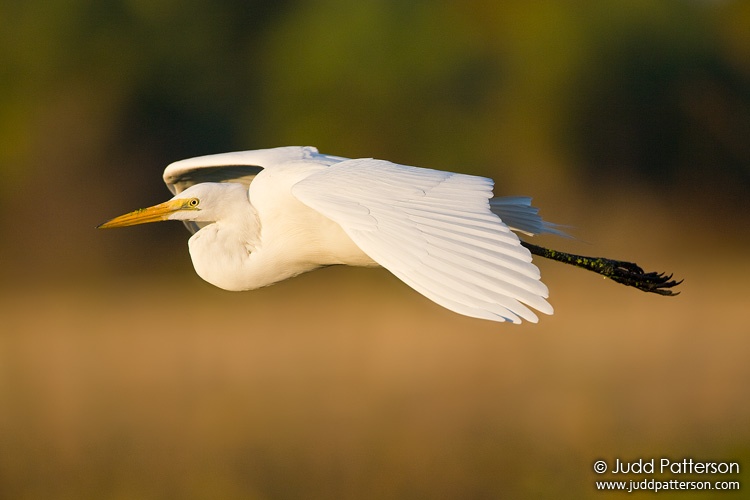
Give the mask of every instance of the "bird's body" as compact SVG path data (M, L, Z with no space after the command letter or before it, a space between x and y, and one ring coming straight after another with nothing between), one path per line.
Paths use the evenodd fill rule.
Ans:
M190 193L194 195L205 187L216 193L233 210L216 222L204 226L189 239L190 254L197 274L206 281L225 290L236 291L249 290L270 285L322 266L340 264L359 266L373 266L378 264L356 246L339 225L295 199L288 190L282 190L259 174L253 185L263 193L275 195L254 197L255 205L250 205L247 188L240 184L224 184L212 183L199 185ZM267 192L261 190L269 184L276 188Z
M173 163L165 169L164 180L175 196L167 202L121 216L100 227L114 227L164 220L182 220L194 234L189 241L190 254L197 274L208 282L226 290L249 290L265 286L326 265L383 266L421 294L449 309L468 316L499 321L538 321L533 309L551 315L547 288L540 280L540 274L530 254L510 228L532 235L545 232L562 234L554 225L544 222L526 197L492 198L492 179L401 165L381 160L344 158L320 154L312 147L288 147L198 157Z

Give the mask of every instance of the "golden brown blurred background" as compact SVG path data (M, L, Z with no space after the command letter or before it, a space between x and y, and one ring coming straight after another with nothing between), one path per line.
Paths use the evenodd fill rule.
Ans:
M741 462L741 475L709 477L743 481L740 497L750 488L750 330L748 326L750 147L750 3L742 0L475 1L329 0L312 1L32 0L0 3L0 263L0 499L599 498L593 481L617 477L593 474L593 461L668 457ZM157 224L114 231L96 231L94 226L117 214L168 199L160 171L171 161L202 154L282 145L315 145L323 152L351 157L372 156L409 164L492 176L498 195L532 194L546 219L573 226L574 241L544 236L539 243L568 251L636 261L648 269L673 272L685 281L677 298L655 297L552 262L539 263L557 313L535 325L515 326L462 318L424 299L383 270L329 268L255 292L231 293L212 288L193 273L182 224Z

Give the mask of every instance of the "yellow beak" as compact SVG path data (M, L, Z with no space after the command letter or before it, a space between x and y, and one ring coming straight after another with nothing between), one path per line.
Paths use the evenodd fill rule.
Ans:
M139 209L112 219L96 227L99 228L107 228L122 227L167 220L170 215L180 210L189 209L195 209L187 205L188 200L182 199L168 201L151 207Z

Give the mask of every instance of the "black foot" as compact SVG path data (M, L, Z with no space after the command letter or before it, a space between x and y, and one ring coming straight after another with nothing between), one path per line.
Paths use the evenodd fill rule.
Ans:
M670 289L680 284L683 280L677 281L672 279L672 274L652 272L646 273L641 267L634 263L598 257L589 257L566 253L538 246L522 241L521 244L533 254L589 270L609 278L618 283L636 288L643 291L666 296L672 296L680 294Z
M600 259L604 265L603 272L600 273L616 282L627 286L631 286L643 291L668 296L678 295L681 292L676 292L670 289L680 284L683 280L676 281L672 279L673 275L664 273L652 272L646 273L638 264L622 261L618 261L607 259Z

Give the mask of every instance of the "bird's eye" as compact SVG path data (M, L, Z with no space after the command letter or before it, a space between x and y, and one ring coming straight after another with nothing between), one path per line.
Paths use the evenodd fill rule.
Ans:
M194 208L198 206L200 202L198 198L191 198L188 202L188 206L192 208Z

